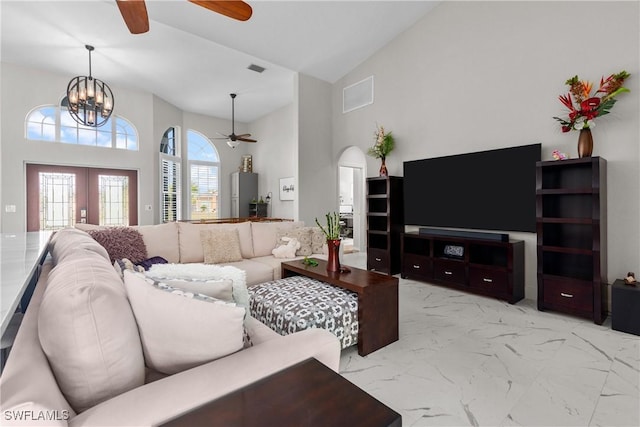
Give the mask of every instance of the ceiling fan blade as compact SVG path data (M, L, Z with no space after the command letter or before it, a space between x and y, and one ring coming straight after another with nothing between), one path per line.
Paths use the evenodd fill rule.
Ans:
M246 138L244 138L238 137L237 140L240 141L253 143L257 142L257 140Z
M229 135L225 134L221 132L216 131L216 133L219 135L212 138L210 139L225 139L229 138Z
M252 16L252 9L250 5L242 1L230 0L215 1L211 0L189 0L190 2L198 5L210 10L240 21L246 21Z
M249 137L252 135L250 134L239 134L241 135L236 135L238 139L239 138Z
M133 34L139 34L147 32L149 29L149 21L146 6L144 0L116 0L120 12L129 30Z

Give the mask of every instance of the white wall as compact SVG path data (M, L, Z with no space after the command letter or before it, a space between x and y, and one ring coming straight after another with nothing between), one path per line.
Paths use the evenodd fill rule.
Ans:
M294 104L290 104L251 123L249 128L253 138L258 139L258 143L248 145L249 154L252 154L253 171L259 174L259 194L265 197L270 191L272 195L269 216L277 218L294 219L294 201L280 201L279 196L279 178L294 177L297 169L296 165L297 139L294 134Z
M557 96L567 92L564 81L576 74L585 79L599 81L600 77L626 69L632 76L626 85L632 93L621 95L611 114L598 120L593 132L595 144L594 154L608 160L608 274L610 282L630 271L640 271L640 201L639 96L640 92L639 45L639 3L633 2L442 2L420 21L335 84L333 88L333 155L354 144L365 150L373 144L373 132L377 123L392 131L396 138L396 149L386 160L390 175L402 175L402 161L542 142L544 159L550 159L552 150L559 149L576 158L577 132L563 134L553 116L565 114ZM371 75L375 75L375 101L373 105L345 114L341 112L342 88ZM531 233L510 233L512 238L525 239L526 298L536 299L536 236ZM378 172L379 160L367 157L369 176Z
M297 117L298 161L298 171L296 191L298 215L297 219L304 221L308 225L313 225L316 217L323 223L322 219L327 212L338 211L337 182L337 161L338 155L332 152L331 85L325 82L303 74L298 73L294 93L294 113Z

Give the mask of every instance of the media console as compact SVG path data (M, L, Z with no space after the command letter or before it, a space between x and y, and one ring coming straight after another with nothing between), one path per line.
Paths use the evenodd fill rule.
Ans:
M428 282L508 301L512 304L524 299L524 240L512 240L504 242L500 240L490 240L478 238L414 232L402 233L401 245L402 263L401 277Z

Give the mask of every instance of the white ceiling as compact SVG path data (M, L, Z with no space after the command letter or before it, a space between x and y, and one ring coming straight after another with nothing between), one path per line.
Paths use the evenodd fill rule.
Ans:
M146 0L151 29L147 34L135 35L129 34L114 0L58 1L0 0L1 32L0 60L53 71L71 76L88 74L88 54L83 45L90 44L96 48L92 55L93 75L113 86L139 89L155 94L183 110L218 117L231 119L229 92L239 93L236 102L236 120L249 122L292 102L294 72L300 72L333 83L413 24L436 5L439 1L304 1L247 0L254 10L250 21L239 22L207 10L185 0ZM266 71L260 75L246 68L253 63L265 67Z

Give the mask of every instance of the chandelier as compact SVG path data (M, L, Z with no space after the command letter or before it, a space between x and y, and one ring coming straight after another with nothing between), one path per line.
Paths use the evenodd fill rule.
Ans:
M91 53L95 47L86 44L85 47L89 52L89 76L76 76L68 83L67 90L66 103L71 117L78 123L86 126L95 127L99 127L105 124L111 115L113 110L114 100L113 93L107 84L100 80L92 77L91 72Z

